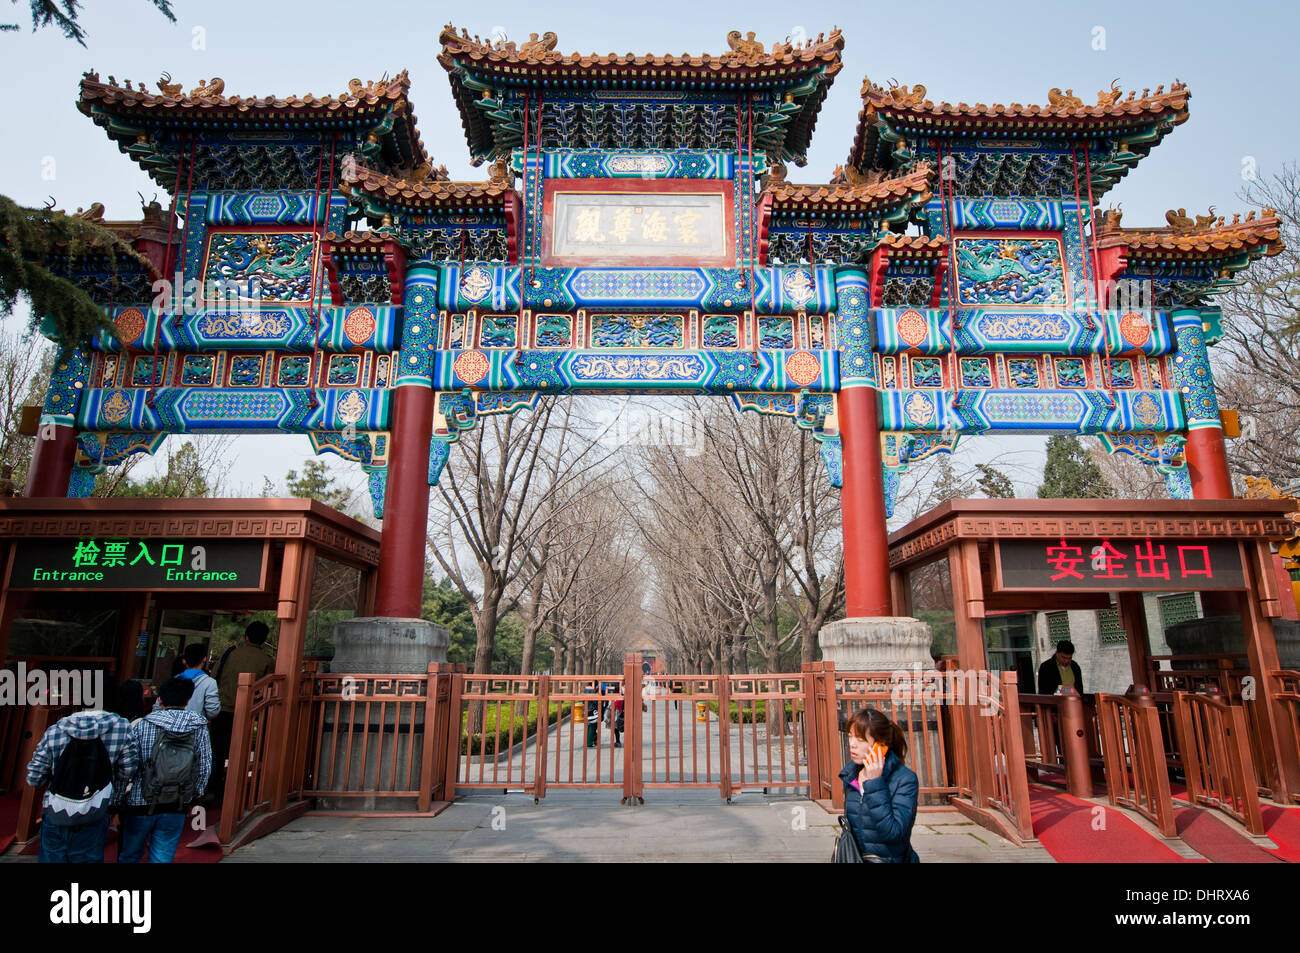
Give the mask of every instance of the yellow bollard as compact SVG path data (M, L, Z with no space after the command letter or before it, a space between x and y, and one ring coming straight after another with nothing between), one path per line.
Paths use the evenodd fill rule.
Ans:
M697 712L697 722L707 722L708 718L707 713L707 704L703 702L696 702Z

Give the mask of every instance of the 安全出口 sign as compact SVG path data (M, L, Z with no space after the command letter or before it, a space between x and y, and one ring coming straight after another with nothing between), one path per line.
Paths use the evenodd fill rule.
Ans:
M995 554L994 583L995 591L1039 591L1057 589L1080 591L1243 589L1246 585L1238 542L1229 540L1127 538L1081 540L1063 539L997 540Z

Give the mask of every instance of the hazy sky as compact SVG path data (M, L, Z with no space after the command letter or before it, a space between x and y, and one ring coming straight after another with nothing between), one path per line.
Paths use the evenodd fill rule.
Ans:
M763 43L815 35L838 25L845 37L844 65L820 113L807 168L789 170L792 181L823 182L848 153L856 126L862 78L926 85L929 98L954 102L1045 102L1049 87L1071 88L1088 103L1116 77L1125 91L1183 80L1191 87L1191 116L1101 202L1123 204L1125 225L1162 225L1167 208L1239 210L1243 162L1252 162L1262 178L1300 156L1292 44L1300 33L1300 5L1293 2L1002 2L708 3L662 0L644 5L496 3L271 3L266 0L174 1L178 22L171 25L144 0L86 0L82 20L89 34L86 49L50 30L32 34L25 4L0 3L0 22L20 22L21 32L0 34L5 149L0 150L0 191L25 204L42 206L51 195L64 210L103 201L109 219L139 218L138 190L149 197L158 189L74 104L83 70L153 84L164 70L187 89L215 75L224 78L227 95L339 94L354 76L366 81L407 68L413 82L411 95L426 148L455 178L484 179L487 170L472 167L444 71L437 61L439 31L449 21L486 37L497 30L520 42L531 32L555 31L563 52L721 53L729 29L754 30ZM258 492L264 474L277 480L311 453L305 437L250 437L237 440L234 482ZM1039 448L1040 437L976 442L979 447ZM1023 491L1034 479L1018 472Z

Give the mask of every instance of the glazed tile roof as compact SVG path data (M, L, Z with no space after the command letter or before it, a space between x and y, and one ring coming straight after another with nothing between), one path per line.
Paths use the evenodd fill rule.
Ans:
M930 137L943 133L949 135L962 131L978 131L988 134L1026 131L1044 137L1076 134L1083 129L1094 135L1114 135L1145 129L1157 123L1180 124L1188 118L1188 86L1176 80L1167 91L1162 84L1153 92L1145 88L1140 96L1133 90L1125 97L1117 87L1097 93L1096 103L1088 104L1070 90L1051 89L1046 105L932 102L923 85L883 87L866 78L861 91L863 104L849 162L858 168L869 167L880 145L881 125Z
M887 248L903 257L937 258L948 256L948 242L945 236L930 237L919 235L909 235L887 231L881 237L877 247Z
M930 199L932 174L929 165L921 162L913 171L905 175L892 178L882 178L874 175L856 183L836 182L825 185L805 185L770 180L765 193L772 195L773 211L797 211L810 208L863 212L875 209L896 207L902 204L922 205Z
M512 184L503 176L480 182L453 182L447 180L445 170L418 181L385 174L359 165L353 172L340 182L340 191L351 196L365 195L380 206L391 208L461 210L471 207L493 206L500 207L514 192Z
M559 89L566 97L589 94L610 102L624 92L633 98L646 90L674 90L714 96L738 109L739 95L749 92L763 93L763 103L754 102L755 146L771 153L803 164L815 120L834 76L840 71L844 40L838 29L802 44L775 43L769 52L762 43L733 30L726 38L731 51L716 55L563 54L556 49L558 40L552 32L520 44L505 40L489 42L448 25L438 39L443 48L437 60L447 70L475 166L522 143L522 95L532 90L534 109L548 89ZM557 143L562 148L578 147L577 140ZM772 92L785 94L773 101Z
M750 35L744 40L736 30L729 35L730 51L719 55L596 54L562 53L555 49L557 36L549 32L518 45L512 41L488 42L447 25L438 38L443 50L438 59L449 70L457 61L484 71L496 72L516 77L523 71L557 75L557 70L580 71L593 79L612 73L648 80L693 78L700 75L718 77L762 71L765 79L806 72L809 66L826 66L831 74L841 68L840 54L844 44L839 29L800 46L777 42L769 52Z
M171 84L167 73L155 84L161 90L155 94L142 82L133 87L128 79L119 85L111 75L106 83L101 81L98 72L90 71L83 75L78 108L87 115L94 103L150 110L165 113L196 115L195 111L217 112L232 109L244 114L252 112L266 113L310 110L352 113L370 110L377 106L387 107L407 99L410 78L404 70L392 79L363 84L359 79L350 80L348 93L318 97L310 93L282 98L273 96L259 97L224 96L224 80L202 81L188 92L183 92L181 83Z
M1238 214L1227 224L1222 216L1216 220L1212 214L1190 218L1181 210L1167 212L1168 226L1161 228L1121 228L1118 209L1104 213L1097 232L1098 248L1128 247L1130 257L1155 258L1203 259L1210 260L1252 253L1260 253L1270 256L1278 254L1284 247L1280 237L1280 224L1275 210L1267 208L1257 217L1252 210L1243 221Z
M174 173L179 132L200 129L283 129L291 132L337 130L345 132L339 147L344 151L356 144L364 151L381 138L387 143L386 154L389 163L402 168L413 168L429 161L408 96L410 81L405 70L392 78L365 83L353 78L344 94L317 96L311 93L287 97L226 95L223 79L204 80L187 92L166 73L155 84L157 92L125 79L120 85L112 75L104 82L93 70L82 75L77 108L105 128L123 150L134 157L167 188L173 184L157 174L161 165ZM258 149L256 141L239 142L241 150Z
M161 270L150 257L136 247L137 241L150 240L165 246L167 238L166 212L155 202L144 206L144 218L139 221L105 221L103 203L94 203L87 209L72 212L50 209L51 214L61 214L97 225L113 235L119 272L114 284L126 279L133 265L137 265L142 273L151 281L162 277ZM91 262L97 254L81 252L69 255L67 246L61 243L54 246L51 261L61 261L64 267L74 267L76 262Z

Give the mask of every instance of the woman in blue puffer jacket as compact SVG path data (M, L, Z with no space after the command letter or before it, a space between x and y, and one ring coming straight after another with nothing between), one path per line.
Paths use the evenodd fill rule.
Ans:
M847 728L850 740L850 761L839 774L844 786L844 812L864 859L880 862L916 863L919 859L910 844L910 836L916 817L919 785L917 775L903 763L908 749L901 728L877 709L863 708L850 719Z

